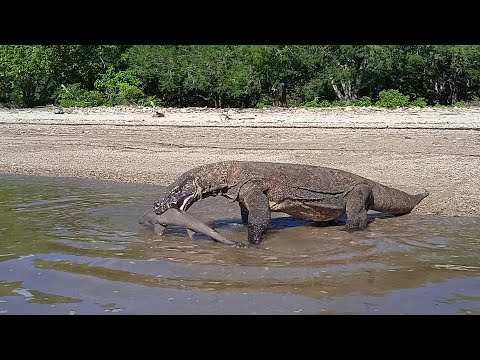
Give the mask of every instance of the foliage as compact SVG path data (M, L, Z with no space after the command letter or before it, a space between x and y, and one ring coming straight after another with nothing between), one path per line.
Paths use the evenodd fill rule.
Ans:
M139 71L136 69L128 69L124 71L115 71L114 67L110 66L100 79L95 81L95 86L98 90L106 92L117 92L119 89L119 84L127 84L132 86L139 87L142 83L139 77Z
M332 106L335 107L345 107L349 106L350 101L346 100L336 100L332 102Z
M306 102L305 105L307 107L317 107L321 108L336 107L345 107L349 106L366 107L371 106L372 102L370 98L366 96L362 97L363 98L348 101L344 100L335 101L331 102L325 99L320 102L318 96L312 101Z
M422 97L418 97L418 98L411 102L410 106L414 107L418 107L423 108L427 106L427 104L426 100Z
M125 83L118 83L118 92L115 97L114 104L117 105L123 105L140 104L145 97L145 95L142 90L139 89L135 86Z
M372 106L372 102L371 98L367 96L364 96L359 99L356 99L352 100L349 102L350 106L352 106L367 107Z
M163 107L164 105L164 103L159 99L153 96L149 96L145 98L144 98L140 101L139 105L146 106Z
M0 101L16 107L32 107L45 102L54 85L53 78L53 68L49 54L49 49L38 45L32 46L22 45L20 46L0 46Z
M381 107L390 108L405 107L409 105L409 95L403 95L399 90L393 89L385 90L380 91L379 95L379 99L376 103L376 106Z
M317 96L314 100L305 103L306 108L307 107L314 107L318 108L319 107L321 108L332 107L332 104L327 100L322 100L321 102Z
M126 105L139 103L145 96L142 90L138 88L142 83L139 77L139 72L136 68L131 68L124 71L115 71L114 67L110 66L100 79L95 81L95 88L102 92L106 99L108 104L115 105Z
M353 106L372 106L374 98L379 100L374 105L390 108L408 105L422 107L430 104L462 106L462 102L468 102L480 96L480 45L168 45L0 45L0 105L12 107L32 107L61 102L80 106L129 104L150 105L151 100L158 106L258 107L263 108L273 104L271 86L277 79L286 83L288 105L312 107ZM70 90L76 96L66 93L62 86Z
M261 101L257 104L257 108L260 109L265 109L270 108L273 106L268 104L267 104L262 101Z
M77 83L78 84L72 84L65 87L63 92L60 93L59 98L59 105L63 107L91 107L100 106L105 104L105 100L100 92L95 90L90 91L83 88L82 85Z

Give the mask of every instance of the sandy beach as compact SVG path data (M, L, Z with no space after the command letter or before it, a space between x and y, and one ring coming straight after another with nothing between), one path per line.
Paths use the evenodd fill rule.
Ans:
M183 172L197 165L223 160L248 160L298 163L334 167L352 172L411 193L421 192L425 189L432 193L414 211L420 213L461 216L480 216L480 108L465 108L385 110L372 108L306 109L222 109L188 108L184 109L127 107L82 109L66 109L60 114L52 107L33 109L0 109L0 173L89 178L166 185ZM158 112L165 116L155 116Z

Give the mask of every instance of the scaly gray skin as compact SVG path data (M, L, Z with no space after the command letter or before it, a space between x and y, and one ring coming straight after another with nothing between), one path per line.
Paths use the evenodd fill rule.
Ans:
M210 237L214 240L222 243L239 247L246 246L242 243L229 240L224 236L211 228L200 220L189 214L184 211L174 208L169 208L160 215L155 213L153 208L143 215L139 221L140 224L144 225L153 225L154 229L157 234L162 234L166 226L171 225L176 225L201 233ZM190 239L194 233L189 232Z
M285 163L226 161L199 166L184 173L168 187L165 196L154 204L155 213L160 214L173 207L186 211L194 202L207 197L221 195L233 201L239 201L242 221L248 228L248 240L251 244L260 243L264 238L270 225L271 211L282 212L308 221L323 222L335 219L346 213L347 217L346 228L351 229L365 229L368 222L367 213L369 209L381 212L386 212L396 215L408 214L428 193L412 195L346 171L323 167Z

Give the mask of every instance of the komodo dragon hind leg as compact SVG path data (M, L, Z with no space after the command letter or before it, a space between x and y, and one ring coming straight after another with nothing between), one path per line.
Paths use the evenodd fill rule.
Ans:
M358 184L350 191L348 193L345 198L346 200L346 210L347 220L346 225L347 229L353 230L358 229L363 229L367 227L368 221L367 212L370 207L373 203L373 195L371 187L366 184Z
M253 186L248 186L246 189L242 188L239 194L239 201L243 204L247 211L242 213L242 221L244 220L243 213L248 214L247 218L248 234L248 240L250 244L257 244L262 241L270 226L271 216L268 199L266 195L260 189Z

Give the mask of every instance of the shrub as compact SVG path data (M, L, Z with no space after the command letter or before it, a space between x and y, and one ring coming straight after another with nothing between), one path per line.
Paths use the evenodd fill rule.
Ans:
M380 107L389 108L405 107L409 105L409 95L404 95L397 90L390 89L388 90L384 90L380 91L379 95L379 99L376 103L376 106Z
M135 86L124 83L117 84L119 90L115 97L114 102L115 105L124 105L137 104L141 103L145 96L142 90Z
M160 107L164 106L164 104L161 100L154 96L149 96L149 97L142 99L139 104L145 106L154 106Z
M427 104L426 100L422 97L419 97L412 102L411 101L411 106L415 107L419 107L423 108L427 106Z
M316 97L311 101L309 101L305 103L305 107L318 107L318 97Z
M90 91L82 88L81 84L71 84L65 87L59 96L59 102L60 106L65 107L92 107L104 105L105 101L101 93L97 91Z
M257 105L256 107L259 109L263 109L270 108L273 106L265 103L266 102L260 101Z
M315 97L314 100L310 101L305 103L305 107L325 108L332 107L332 103L331 103L327 100L322 100L320 103L318 97Z
M343 100L337 100L330 102L327 100L323 100L319 103L319 98L317 97L313 100L306 103L305 104L306 107L317 107L321 108L336 107L357 106L364 107L371 106L372 104L370 97L365 96L361 98L349 101Z
M367 107L372 105L372 103L371 98L367 96L364 96L359 99L356 99L352 100L349 102L351 106Z
M111 65L99 80L95 80L95 87L99 90L108 93L116 93L119 89L119 84L126 84L138 87L141 85L141 81L139 78L139 72L135 69L128 69L124 71L116 71Z
M461 108L466 107L466 102L462 101L460 101L453 103L454 108L455 107L459 107Z
M334 107L343 107L350 106L350 102L349 101L341 100L336 100L334 101L333 101L331 106Z
M318 102L318 107L323 108L328 108L333 106L334 105L327 100L322 100L319 104Z
M120 105L137 103L145 96L140 88L141 83L137 69L128 69L124 71L116 71L111 65L99 80L95 80L95 88L101 92L108 99L107 103L110 105Z

